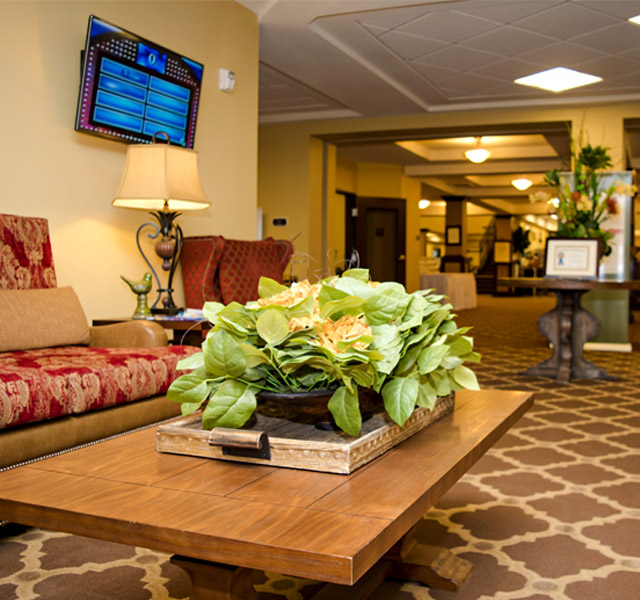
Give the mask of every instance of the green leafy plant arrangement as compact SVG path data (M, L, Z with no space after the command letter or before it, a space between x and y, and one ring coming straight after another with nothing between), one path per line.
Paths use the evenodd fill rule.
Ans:
M545 192L539 192L529 197L533 201L544 200L555 204L555 213L558 219L558 236L573 238L599 238L603 256L608 256L612 250L609 242L615 235L602 226L609 217L618 214L620 208L613 194L635 195L635 188L618 181L606 188L603 187L601 171L612 166L611 158L607 148L599 145L583 144L581 134L578 146L572 139L572 158L573 169L567 178L555 169L545 173L545 183L554 189L555 197Z
M292 392L333 390L328 407L338 427L352 436L359 436L362 420L358 398L358 388L368 388L380 393L387 413L398 425L403 425L417 406L433 408L438 397L463 388L478 389L477 377L463 362L480 360L480 355L473 351L473 339L466 334L470 328L457 328L449 304L441 305L442 297L423 290L409 294L396 282L370 282L368 269L351 269L338 276L330 277L314 284L305 281L286 286L267 278L260 278L259 301L240 304L206 303L202 312L213 325L203 344L203 351L182 359L177 368L192 371L177 378L169 388L168 398L182 404L182 414L186 416L204 407L202 418L203 428L224 427L237 428L245 424L257 408L259 391Z

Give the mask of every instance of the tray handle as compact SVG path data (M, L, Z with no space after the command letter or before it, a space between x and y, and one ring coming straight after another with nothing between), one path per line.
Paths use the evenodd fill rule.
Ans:
M269 440L267 433L257 431L241 430L226 428L213 428L210 433L208 441L209 445L221 447L224 455L236 456L254 458L259 458L267 460L271 460Z

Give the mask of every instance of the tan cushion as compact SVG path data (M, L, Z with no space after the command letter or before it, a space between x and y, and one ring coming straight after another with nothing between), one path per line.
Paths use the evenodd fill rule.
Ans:
M89 327L87 319L77 296L71 287L25 290L0 290L0 351L12 351L70 345L89 344Z

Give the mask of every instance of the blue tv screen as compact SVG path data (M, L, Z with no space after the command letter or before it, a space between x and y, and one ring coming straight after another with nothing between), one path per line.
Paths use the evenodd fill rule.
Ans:
M167 139L159 133L165 133L172 144L193 149L204 65L140 37L95 16L90 15L82 66L82 74L75 125L76 130L129 143L151 143L157 133L160 141Z

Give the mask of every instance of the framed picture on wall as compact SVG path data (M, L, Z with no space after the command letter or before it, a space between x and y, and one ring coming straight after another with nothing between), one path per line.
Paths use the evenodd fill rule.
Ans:
M548 238L546 246L545 277L568 278L596 279L598 275L599 259L599 239L553 238Z
M497 264L510 264L512 261L512 252L511 247L512 245L510 241L496 241L494 244L494 262Z
M446 245L461 245L461 226L446 226Z

